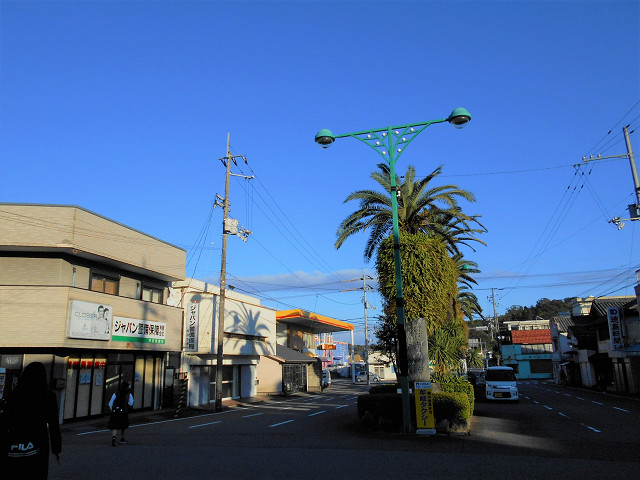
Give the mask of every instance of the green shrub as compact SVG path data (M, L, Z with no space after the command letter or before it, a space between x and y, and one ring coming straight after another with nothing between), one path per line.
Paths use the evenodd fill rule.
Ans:
M360 395L357 402L358 416L367 427L381 427L395 430L399 430L402 426L403 421L402 404L402 396L397 393L373 393ZM471 412L468 398L465 393L455 392L441 392L433 394L435 422L438 424L446 419L448 426L468 426L468 422L471 416ZM411 416L415 426L415 397L411 394Z
M450 393L463 393L468 397L470 412L472 416L475 406L475 397L473 385L466 379L452 375L445 375L443 374L434 379L441 387L443 392Z
M402 395L395 393L376 393L359 395L357 402L358 417L362 420L365 425L369 427L380 426L387 426L393 428L398 428L403 424L402 401Z
M456 392L451 393L447 392L433 394L434 410L437 424L443 420L448 420L450 424L457 425L467 425L471 415L470 407L467 394Z
M397 393L397 390L401 387L396 383L393 384L387 383L383 384L375 385L371 386L369 393L373 394L384 393Z

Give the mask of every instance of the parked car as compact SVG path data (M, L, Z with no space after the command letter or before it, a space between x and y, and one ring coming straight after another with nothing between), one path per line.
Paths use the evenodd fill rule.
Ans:
M331 385L331 376L330 371L326 369L322 371L322 388L325 388Z
M367 372L363 371L356 373L356 382L361 383L366 383L367 381ZM381 378L377 375L372 373L369 373L369 381L372 382L379 382Z
M467 379L470 383L476 387L484 387L485 383L485 375L486 371L483 369L470 369L467 373Z
M519 401L519 396L516 377L512 367L490 367L486 369L485 380L485 396L487 400L496 400Z

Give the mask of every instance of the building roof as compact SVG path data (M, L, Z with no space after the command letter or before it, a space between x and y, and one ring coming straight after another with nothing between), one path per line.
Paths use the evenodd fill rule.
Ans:
M276 355L271 357L282 363L313 363L317 361L317 358L311 357L282 345L276 343Z
M552 321L554 321L558 327L558 331L562 333L566 333L568 331L568 327L574 325L575 325L575 323L571 316L558 316L556 317L552 317Z
M353 324L348 323L301 309L295 309L293 310L277 311L276 316L276 321L282 323L298 325L308 332L313 334L339 332L355 330Z
M551 333L550 329L537 329L533 330L511 330L512 342L514 344L551 344L552 342Z
M595 299L592 304L590 315L596 314L599 317L607 317L607 309L611 307L616 307L625 310L630 309L637 305L637 300L635 296L629 296L627 297L622 297L607 299Z

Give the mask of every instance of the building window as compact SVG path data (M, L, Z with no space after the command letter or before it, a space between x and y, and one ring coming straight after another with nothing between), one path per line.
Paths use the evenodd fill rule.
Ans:
M142 300L145 301L162 304L163 300L163 289L156 288L143 285L142 290Z
M118 279L112 277L108 277L102 274L96 273L91 274L90 290L98 292L116 295L118 294Z

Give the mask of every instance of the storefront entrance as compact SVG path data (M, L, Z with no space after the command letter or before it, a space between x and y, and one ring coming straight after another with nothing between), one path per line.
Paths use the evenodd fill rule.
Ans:
M283 366L283 389L286 393L299 392L303 392L307 390L307 364L285 364Z
M162 354L138 353L106 353L71 355L68 360L66 385L64 397L64 420L75 419L105 414L109 412L108 404L112 396L118 389L121 383L129 382L134 399L134 409L147 409L156 408L158 404L158 385L162 369Z

